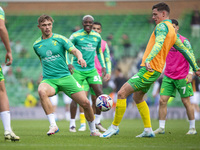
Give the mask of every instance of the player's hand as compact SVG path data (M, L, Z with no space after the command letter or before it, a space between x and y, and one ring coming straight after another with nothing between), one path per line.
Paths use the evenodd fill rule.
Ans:
M106 80L106 82L110 80L111 76L110 74L106 74L104 78L103 78L105 82Z
M191 74L189 74L187 75L185 80L187 81L187 84L192 82L192 76L194 75Z
M146 70L150 72L153 72L154 71L151 67L149 63L145 63Z
M86 67L87 65L84 59L83 58L79 58L81 59L78 59L77 63L78 62L79 65L80 63L81 67Z
M5 57L5 61L6 65L7 66L11 65L13 60L12 55L12 53L11 52L7 52Z
M195 73L199 78L200 76L200 67Z
M104 66L102 69L102 77L104 78L106 74L106 68Z
M75 69L73 65L71 63L70 65L69 63L68 68L72 75L74 73L74 69Z

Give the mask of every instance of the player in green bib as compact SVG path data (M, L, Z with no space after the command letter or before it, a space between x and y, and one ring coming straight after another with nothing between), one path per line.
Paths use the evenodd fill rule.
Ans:
M101 38L100 34L92 30L92 26L94 21L94 18L90 15L85 15L82 20L83 29L81 29L73 33L70 37L71 42L75 45L76 48L80 50L83 55L83 59L85 60L87 64L87 68L82 68L77 62L77 58L73 58L73 65L75 69L73 75L76 80L82 85L83 81L86 80L89 85L94 91L97 97L103 94L102 87L101 89L102 82L101 78L98 73L95 67L95 56L96 54L102 67L102 74L103 72L102 79L106 74L106 70L105 66L104 57L101 48ZM70 128L74 128L76 126L74 120L75 118L72 111L71 112ZM76 105L75 101L72 101L71 106L69 107L74 108ZM97 109L95 114L96 116L97 111L101 111Z
M5 140L18 141L20 140L20 137L15 135L11 128L11 118L10 113L8 96L7 95L5 86L4 77L1 66L0 67L0 103L0 114L1 118L4 128L4 136ZM5 25L5 15L4 11L1 6L0 9L0 37L4 45L7 52L5 56L5 62L7 66L11 65L12 63L12 53L10 45L8 32Z
M38 18L38 28L42 31L42 36L36 40L33 46L35 52L38 56L41 62L43 70L43 79L40 84L38 88L38 93L40 97L42 106L45 112L50 123L49 132L48 130L47 135L51 135L57 133L59 130L54 117L52 105L48 97L55 95L60 91L62 91L69 96L81 106L84 108L84 112L90 128L91 136L100 136L100 133L96 131L95 126L93 112L92 108L90 105L89 101L80 85L74 78L71 74L66 63L66 57L65 55L66 51L74 55L77 59L77 63L82 67L87 67L86 63L82 56L81 52L76 48L74 46L67 38L61 35L52 33L52 29L54 20L49 15L43 15Z

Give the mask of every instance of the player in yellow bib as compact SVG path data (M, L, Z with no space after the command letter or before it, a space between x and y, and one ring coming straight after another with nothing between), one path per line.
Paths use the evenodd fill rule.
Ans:
M183 54L192 67L194 72L200 77L200 70L195 61L195 58L183 44L179 38L176 35L175 31L169 18L170 9L168 5L164 3L158 3L152 7L152 17L157 24L150 38L143 57L141 66L142 66L138 73L126 82L118 92L118 99L117 99L115 115L114 120L108 130L100 136L105 138L110 137L119 133L119 125L121 121L126 110L126 98L132 93L134 93L133 98L140 113L144 126L144 132L135 137L156 137L152 129L149 110L147 103L144 101L143 97L150 87L152 83L156 81L160 75L164 67L166 57L171 47L173 46Z

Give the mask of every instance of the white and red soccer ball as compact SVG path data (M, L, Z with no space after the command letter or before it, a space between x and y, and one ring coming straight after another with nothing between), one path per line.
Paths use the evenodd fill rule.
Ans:
M100 110L105 112L106 111L110 110L111 109L113 105L113 101L111 97L109 95L104 94L100 95L98 98L97 96L96 103L96 107Z

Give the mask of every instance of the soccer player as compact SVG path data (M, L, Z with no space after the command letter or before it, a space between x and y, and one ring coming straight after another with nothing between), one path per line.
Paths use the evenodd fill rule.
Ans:
M101 42L101 47L103 54L106 66L106 74L104 78L102 79L107 82L108 81L110 80L111 76L111 67L110 52L109 48L107 44L107 42L102 39ZM102 127L101 122L100 124L101 111L98 109L96 107L96 101L97 97L93 89L91 89L91 95L93 106L93 111L97 113L95 113L95 120L96 128L100 130L98 131L105 132L106 130L106 129ZM98 74L102 77L102 68L99 61L97 57L97 54L95 57L95 67L97 70ZM94 22L92 28L95 31L100 34L102 31L102 24L99 22ZM96 108L96 112L95 109L95 107ZM101 87L102 89L102 84Z
M92 30L92 26L94 21L94 18L90 15L85 15L82 20L83 29L81 29L73 33L70 37L71 42L75 45L75 47L79 49L83 55L83 59L85 59L88 67L84 68L80 67L80 66L77 62L77 58L73 59L74 72L73 75L76 80L82 85L83 81L86 80L89 85L94 91L97 97L103 93L102 90L102 81L95 67L95 55L97 55L97 56L102 68L102 77L104 78L105 74L106 76L106 71L104 59L101 47L101 38L100 34ZM72 101L71 106L76 105L74 101ZM73 123L70 128L75 127L75 121L73 126ZM74 119L73 116L71 116L71 119Z
M187 114L189 121L190 126L188 131L187 134L196 134L194 114L194 110L190 102L190 98L193 94L193 90L191 85L193 73L192 68L190 70L190 66L189 63L180 52L173 47L172 47L169 52L166 59L166 65L164 73L164 77L162 81L161 89L160 90L159 111L159 128L154 131L155 134L164 134L165 132L165 126L167 111L167 103L170 97L175 97L176 95L176 89L177 89L181 97L181 99L186 109ZM179 28L178 24L178 20L172 19L172 24L174 28L178 38L180 38L182 42L188 49L192 54L193 52L190 42L186 38L179 34L178 33Z
M158 3L152 7L152 17L156 24L157 24L150 38L143 57L141 65L142 67L136 75L135 75L126 82L118 92L118 99L117 99L115 115L114 120L111 125L106 132L105 132L99 137L110 137L119 133L119 125L122 119L126 109L126 98L133 92L133 98L140 113L144 125L144 129L143 133L135 137L156 137L152 130L149 109L147 104L144 100L143 97L150 87L152 83L156 81L160 75L164 67L165 63L166 57L171 47L173 46L183 54L189 62L198 76L200 76L200 70L195 61L194 57L182 43L180 39L178 38L172 25L171 20L169 20L169 16L170 10L168 5L164 3Z
M9 106L9 102L8 97L6 91L5 85L3 71L2 73L2 69L0 66L0 115L3 123L4 129L4 136L5 140L18 141L20 140L20 137L15 135L11 128L11 119ZM5 15L4 11L1 6L0 9L0 36L3 43L7 52L5 56L5 62L7 66L11 65L12 63L12 51L10 47L9 37L8 34L5 24Z
M92 108L90 105L89 101L86 96L85 93L78 82L74 78L70 73L67 65L65 56L66 50L77 58L77 65L80 65L81 68L87 66L85 61L82 56L82 53L65 37L61 35L53 33L52 32L53 23L54 21L51 16L45 15L41 15L38 19L38 28L42 31L42 36L36 40L33 46L35 52L38 56L41 62L43 70L43 79L40 84L38 88L38 93L40 97L42 106L46 114L50 124L49 130L46 135L51 135L57 133L59 129L55 121L55 118L53 112L53 108L51 103L49 97L54 95L61 91L62 91L69 96L80 105L84 108L84 112L86 116L89 126L91 132L90 136L100 136L100 133L96 131L95 126L93 112Z
M196 76L194 76L192 82L192 84L194 95L191 97L190 98L191 103L194 109L194 114L195 120L200 120L200 112L199 103L200 99L199 101L200 92L199 94L200 90L200 81L198 77Z
M101 42L101 47L103 54L106 66L106 74L104 78L105 82L106 81L110 80L111 74L111 68L110 53L109 46L108 48L107 42L102 39ZM91 92L91 96L92 100L93 110L95 114L95 124L97 129L102 132L104 132L107 130L101 125L100 120L101 116L101 112L98 108L97 110L95 103L97 98L93 89L91 89L90 92ZM86 129L86 124L84 122L84 114L82 109L80 106L80 119L81 125L79 129L79 131L85 131ZM97 56L96 54L95 59L95 67L97 70L98 74L102 77L102 68ZM92 28L95 31L100 34L102 31L102 26L100 22L94 22ZM102 89L102 84L101 87Z

